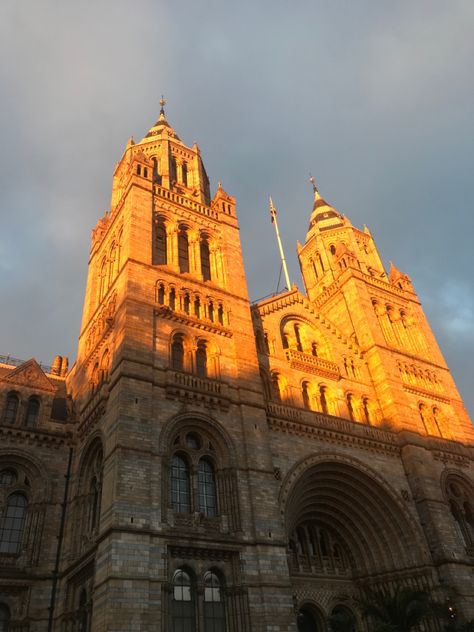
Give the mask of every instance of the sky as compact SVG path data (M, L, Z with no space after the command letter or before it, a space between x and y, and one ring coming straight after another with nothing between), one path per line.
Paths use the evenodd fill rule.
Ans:
M276 290L280 265L268 208L268 195L273 196L292 280L300 285L295 245L304 240L312 204L312 190L308 179L311 172L323 197L358 226L369 225L386 266L390 260L411 277L442 350L471 413L474 418L474 314L472 172L474 161L474 83L471 78L474 55L474 3L470 0L400 0L394 3L371 0L242 0L238 2L138 0L41 0L3 0L0 4L0 180L0 354L51 363L56 353L75 358L87 269L90 231L110 203L112 173L130 135L139 141L157 118L161 93L167 98L166 116L185 144L199 143L213 191L219 179L226 190L236 196L250 296L253 301Z

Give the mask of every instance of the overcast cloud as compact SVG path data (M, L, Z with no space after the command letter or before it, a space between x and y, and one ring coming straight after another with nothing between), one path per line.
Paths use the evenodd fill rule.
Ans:
M0 288L3 301L0 316L0 353L50 362L57 353L74 358L79 329L91 228L109 204L112 172L130 135L140 139L157 117L161 92L168 98L167 117L186 144L198 141L214 191L218 179L236 197L251 298L256 299L275 290L280 265L266 205L269 193L274 197L292 276L301 285L294 245L305 238L312 198L308 175L311 170L324 197L357 225L369 225L386 265L390 259L412 278L443 351L472 415L474 409L473 368L474 342L472 169L474 148L473 117L474 3L470 0L401 0L394 2L339 0L165 1L85 0L4 0L0 5L1 150L0 155Z

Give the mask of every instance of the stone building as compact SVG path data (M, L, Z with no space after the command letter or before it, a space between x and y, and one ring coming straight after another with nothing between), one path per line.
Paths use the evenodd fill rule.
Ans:
M296 287L250 306L248 296L234 199L219 185L213 197L198 146L186 146L167 122L164 111L141 142L129 141L114 173L111 206L93 230L87 285L77 359L71 370L59 355L51 368L0 356L0 631L325 632L330 613L350 613L357 631L370 630L355 602L362 586L409 586L432 590L465 617L474 617L474 430L408 276L392 266L387 274L368 229L360 230L319 196L317 188L305 243L297 248L306 291Z

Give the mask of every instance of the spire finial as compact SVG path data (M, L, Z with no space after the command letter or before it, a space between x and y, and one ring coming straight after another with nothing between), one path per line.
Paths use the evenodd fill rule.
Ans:
M164 107L166 104L166 99L165 101L163 94L159 102L161 108L160 111L160 115L166 116L165 115Z
M315 201L321 198L320 197L319 191L315 183L314 177L313 177L311 173L310 174L309 180L311 183L313 188L314 198Z

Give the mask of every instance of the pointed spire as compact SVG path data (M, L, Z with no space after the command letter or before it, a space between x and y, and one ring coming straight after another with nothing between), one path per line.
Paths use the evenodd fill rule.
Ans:
M160 113L159 120L165 121L166 120L164 107L166 104L166 100L164 99L164 95L162 95L160 101L159 100L160 108Z
M322 199L319 193L319 191L315 183L314 177L313 177L311 173L310 176L309 181L311 182L313 190L314 198L314 202L318 201L318 200Z

